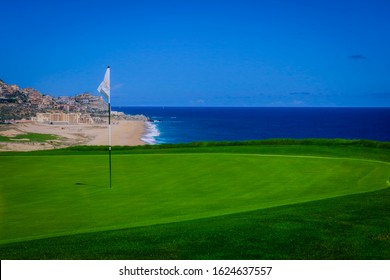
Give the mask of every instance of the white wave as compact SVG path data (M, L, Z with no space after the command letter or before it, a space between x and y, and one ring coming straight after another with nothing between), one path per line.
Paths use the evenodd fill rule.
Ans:
M148 144L150 144L152 145L157 143L156 136L157 138L160 134L160 130L159 132L157 125L151 122L145 122L145 133L141 138L142 141Z

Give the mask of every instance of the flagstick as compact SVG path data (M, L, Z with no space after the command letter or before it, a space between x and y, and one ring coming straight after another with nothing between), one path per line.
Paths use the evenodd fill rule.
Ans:
M109 116L108 114L109 131L109 165L110 187L111 190L112 186L112 174L111 169L112 171L111 164L111 154L112 150L111 145L111 108L110 101L110 97L109 95L108 102L108 110Z
M111 159L111 152L112 148L111 137L111 114L110 95L111 97L110 90L110 66L108 66L104 76L104 80L103 81L99 86L97 90L104 96L108 98L108 118L109 138L109 171L110 189L112 188L112 184Z

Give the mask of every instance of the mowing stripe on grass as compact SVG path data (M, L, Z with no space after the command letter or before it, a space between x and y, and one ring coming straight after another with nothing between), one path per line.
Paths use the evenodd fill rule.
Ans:
M341 160L362 161L380 163L390 165L390 162L377 160L365 159L358 158L340 157L315 156L307 155L294 155L272 154L262 154L240 153L187 153L171 154L161 153L156 153L152 154L142 154L144 156L177 156L188 155L186 156L195 155L206 155L211 156L209 155L215 156L222 155L222 156L226 155L230 156L235 155L240 156L271 157L275 157L296 158L307 158L320 159ZM122 154L119 156L129 156L140 155L140 154Z
M113 190L108 189L107 165L106 156L99 155L65 156L3 156L0 165L0 169L3 174L0 179L0 243L85 232L141 226L188 220L272 207L382 189L387 187L386 181L390 172L387 162L346 158L338 158L311 156L289 156L279 155L195 153L191 154L152 154L114 155L113 160Z

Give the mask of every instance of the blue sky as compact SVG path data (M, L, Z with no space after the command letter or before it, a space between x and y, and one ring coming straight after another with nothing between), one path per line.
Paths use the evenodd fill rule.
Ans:
M87 91L97 94L96 88L103 78L106 66L111 65L112 104L134 106L372 106L390 106L390 0L355 1L307 0L223 0L105 1L70 0L66 1L34 1L2 0L1 8L0 80L23 87L33 87L46 94L58 95L72 95Z

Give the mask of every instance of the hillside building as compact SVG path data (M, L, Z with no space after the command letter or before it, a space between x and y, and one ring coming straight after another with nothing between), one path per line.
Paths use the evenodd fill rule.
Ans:
M31 119L40 123L61 124L93 124L94 122L93 118L88 114L74 113L54 112L52 112L48 113L37 113L36 116Z

